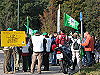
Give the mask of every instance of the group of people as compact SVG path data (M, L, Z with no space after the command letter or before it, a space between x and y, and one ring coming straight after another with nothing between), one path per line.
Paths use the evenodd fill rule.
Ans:
M56 57L57 51L54 49L57 47L59 47L63 45L67 42L69 42L71 44L72 58L73 62L75 62L75 60L77 60L77 64L80 70L83 64L83 66L91 66L93 63L93 58L94 58L92 54L92 53L94 50L95 41L93 37L91 36L89 32L85 32L84 34L84 38L82 40L81 38L81 34L80 36L79 32L75 32L75 33L69 36L67 35L62 31L61 30L59 34L56 32L55 32L51 35L49 37L49 34L45 32L41 35L39 31L38 30L33 34L35 35L31 36L27 34L26 35L26 46L13 48L5 48L3 49L7 49L4 53L5 59L6 61L4 63L4 71L5 73L9 73L10 71L14 71L14 64L13 60L15 58L11 55L13 55L13 50L17 49L16 50L16 56L15 54L16 60L16 70L19 69L19 64L18 66L21 57L22 57L23 71L26 72L29 70L32 73L34 73L36 64L37 64L37 73L40 74L41 74L41 68L42 64L44 67L43 71L49 71L49 64L53 65L57 65L58 62ZM80 53L81 51L81 49L83 49L84 55L83 53L82 58ZM73 65L72 70L74 70L76 65L74 63ZM7 30L11 30L13 29L9 29ZM8 60L11 59L10 61ZM10 69L9 67L10 65ZM8 50L9 49L11 50Z

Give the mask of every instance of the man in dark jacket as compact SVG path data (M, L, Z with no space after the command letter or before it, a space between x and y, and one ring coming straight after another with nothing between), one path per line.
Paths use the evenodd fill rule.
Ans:
M44 50L43 57L43 61L44 69L42 70L47 71L49 71L49 57L51 45L51 38L49 38L48 33L43 33L43 37L44 35L46 42L45 43L46 47L45 45L46 48Z

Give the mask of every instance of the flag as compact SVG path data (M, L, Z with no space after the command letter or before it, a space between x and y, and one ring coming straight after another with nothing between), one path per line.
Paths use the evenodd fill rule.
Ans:
M68 14L64 13L64 26L72 27L73 28L77 30L78 30L78 27L79 23L74 19L70 16Z
M29 34L32 35L33 35L34 31L35 30L33 30L26 25L24 24L25 25L28 30L29 28Z
M29 30L29 34L32 35L33 35L34 29L33 31L30 27Z

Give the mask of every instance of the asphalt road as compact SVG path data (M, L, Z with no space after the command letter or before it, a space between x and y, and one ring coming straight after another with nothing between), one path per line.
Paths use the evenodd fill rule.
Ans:
M35 70L34 74L32 74L29 72L22 72L22 68L20 66L20 70L18 72L17 70L15 74L4 74L3 71L3 65L4 57L2 52L0 50L0 75L40 75L38 74L37 73ZM42 71L42 74L41 75L65 75L61 72L60 71L60 67L58 66L50 66L50 71ZM43 68L43 67L42 66L42 68Z
M3 71L3 63L4 59L3 54L0 50L0 75L38 75L40 74L37 74L36 70L34 73L34 74L29 73L31 72L24 72L23 73L22 68L21 66L19 71L15 71L17 72L14 74L4 74ZM42 71L40 75L61 75L65 75L61 72L60 67L61 66L50 66L50 70L48 71ZM43 67L42 66L42 68L43 68ZM66 75L67 75L67 74L66 73Z

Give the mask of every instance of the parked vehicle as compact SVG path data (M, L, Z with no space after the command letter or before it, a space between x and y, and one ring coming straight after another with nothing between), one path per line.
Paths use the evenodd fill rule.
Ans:
M62 72L65 74L69 73L70 68L73 64L72 59L72 53L69 45L64 45L62 46L61 46L55 49L57 52L57 59L59 59L59 62Z

